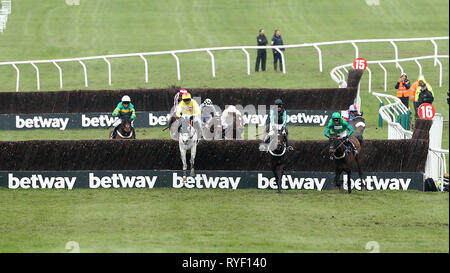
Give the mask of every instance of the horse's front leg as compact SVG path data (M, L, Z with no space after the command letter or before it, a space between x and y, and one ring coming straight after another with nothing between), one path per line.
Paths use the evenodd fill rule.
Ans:
M281 193L281 188L282 180L284 172L284 164L281 164L279 168L279 177L278 181L279 193Z
M363 172L362 172L360 163L359 159L359 155L360 154L356 155L355 160L357 165L358 173L363 185L362 188L362 190L367 190L366 184L363 177Z
M195 173L194 166L196 153L197 143L194 143L191 149L190 153L191 153L190 163L191 171L190 169L190 174L191 176L195 176Z
M187 174L187 169L186 154L186 150L182 149L180 145L181 160L182 158L183 168L183 181L186 182L187 180L186 176Z
M349 170L346 170L347 176L347 190L349 194L352 192L351 174L351 169L347 169Z
M342 171L341 169L336 168L335 173L335 177L333 181L333 185L339 188L340 190L342 185L339 182L338 184Z
M278 171L277 168L278 170L278 166L275 162L275 164L272 164L272 171L276 181L277 185L277 193L281 193L281 184Z

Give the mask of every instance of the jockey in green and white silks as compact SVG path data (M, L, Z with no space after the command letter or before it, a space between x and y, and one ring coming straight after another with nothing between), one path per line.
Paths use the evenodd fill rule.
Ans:
M132 121L131 123L133 134L135 134L134 129L134 121L136 117L136 113L133 105L129 96L127 95L126 95L122 97L121 101L116 107L112 114L115 117L123 116L124 115L128 115ZM117 131L120 124L121 124L122 120L119 118L114 122L113 127L114 125L114 130L112 135L111 138L112 140L117 135Z
M330 132L336 134L339 138L343 138L344 140L344 144L347 148L348 149L354 149L353 144L347 139L353 134L354 130L345 119L341 117L341 116L338 112L334 112L336 113L333 113L331 119L328 124L326 129L325 130L324 135L329 138L330 138Z
M275 104L277 107L276 111L270 110L269 118L270 122L269 126L266 129L267 134L272 129L275 124L280 125L282 125L283 129L284 129L283 140L286 146L288 146L288 130L286 126L287 124L287 114L282 101L281 99L275 99ZM265 143L269 143L270 141L269 137L265 138Z

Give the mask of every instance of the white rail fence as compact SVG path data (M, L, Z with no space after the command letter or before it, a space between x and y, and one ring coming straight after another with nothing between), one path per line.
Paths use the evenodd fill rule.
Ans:
M432 177L434 181L439 181L440 186L437 190L444 191L444 174L447 173L446 160L446 155L448 155L450 150L446 150L434 148L429 148L428 159L427 157L426 168L426 172L427 174L427 170L430 174L426 176L428 177ZM433 163L434 160L434 165Z
M429 132L430 134L429 149L426 162L425 171L425 178L432 178L435 182L439 181L440 185L439 190L444 191L444 175L447 171L446 160L446 156L450 152L441 148L443 128L443 117L440 113L436 113L431 127ZM397 117L402 114L406 114L408 110L398 98L390 95L373 92L372 95L376 96L379 101L385 105L379 108L379 113L384 121L388 122L388 139L411 139L414 132L404 129L397 121Z
M379 108L379 113L384 121L388 122L388 139L411 139L413 132L404 129L397 121L398 116L402 114L407 114L408 110L404 104L403 104L399 98L390 95L373 92L372 95L376 96L376 97L383 106Z
M400 63L403 62L409 62L413 61L417 64L419 71L419 75L423 74L422 71L422 66L418 60L434 59L434 66L439 65L439 87L442 87L442 79L443 77L442 64L439 59L444 58L448 59L450 55L431 55L429 56L424 56L408 58L388 60L381 60L367 61L367 67L366 69L369 75L368 84L368 92L371 93L372 89L372 72L368 64L377 64L383 69L384 73L384 91L387 92L387 71L383 64L395 63L397 68L401 69L401 73L404 73L404 70ZM344 74L341 70L348 72L347 68L351 68L354 64L350 63L335 67L331 70L330 75L333 80L338 83L340 87L346 87L346 78Z
M11 4L11 0L1 0L0 3L1 8L0 9L0 33L4 32L4 31L6 28L6 24L8 20L8 15L11 14L12 9Z
M78 62L82 66L84 74L84 83L87 88L88 84L88 72L87 67L84 62L91 60L103 60L107 64L108 70L108 84L112 85L112 76L110 59L119 58L140 57L144 63L144 75L146 84L149 80L148 75L148 61L146 57L161 55L171 55L175 59L177 74L177 79L181 81L180 61L178 55L183 53L204 52L210 56L211 60L212 77L216 77L214 51L233 50L242 51L245 55L247 63L247 74L250 75L251 68L250 55L248 50L261 49L275 49L280 53L282 61L283 73L286 74L286 64L285 57L281 48L305 48L312 47L317 51L318 57L319 71L323 72L323 64L321 47L325 46L334 45L351 44L355 50L355 57L359 57L359 48L357 44L368 43L388 43L393 47L395 60L399 62L399 55L397 43L419 41L431 42L434 48L434 52L435 62L438 62L438 46L436 41L441 40L448 40L450 37L430 37L426 38L385 39L352 40L311 43L277 46L245 46L223 47L178 50L168 51L122 54L98 56L62 59L46 60L22 61L0 62L0 66L12 66L16 71L16 91L18 92L20 88L20 72L19 65L32 65L36 72L37 90L40 90L39 68L36 64L52 64L59 70L59 82L60 88L63 88L63 70L59 64L66 62Z

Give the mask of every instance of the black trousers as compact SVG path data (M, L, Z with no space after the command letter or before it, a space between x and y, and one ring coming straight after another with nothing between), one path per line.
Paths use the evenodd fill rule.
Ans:
M409 97L401 97L400 99L401 101L405 106L407 109L409 106Z
M258 50L257 52L257 56L255 70L257 72L259 71L259 67L261 63L261 70L264 71L266 70L266 58L267 54L265 49L263 50Z
M416 120L418 117L419 119L418 110L419 105L420 106L418 102L416 101L412 102L414 103L415 115Z
M279 61L280 71L282 71L282 61L281 54L277 52L275 53L274 51L273 56L274 69L276 72L276 66L278 61Z

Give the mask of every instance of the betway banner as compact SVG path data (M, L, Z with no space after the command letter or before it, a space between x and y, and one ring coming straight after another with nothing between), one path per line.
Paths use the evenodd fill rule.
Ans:
M0 172L0 187L12 189L65 189L84 188L97 189L120 188L177 188L200 189L243 189L247 188L266 189L277 189L277 185L271 172L249 171L198 171L194 177L187 177L187 182L183 181L182 171L160 170L141 170L139 171L40 171ZM368 190L416 190L423 191L423 173L379 173L366 173L363 178ZM331 184L334 178L334 173L328 172L286 172L282 178L282 189L287 190L295 189L300 190L314 190L318 191L336 189ZM356 173L350 180L353 189L360 190L363 184ZM345 176L344 188L346 189L348 182Z
M106 128L111 126L117 118L112 116L111 113L102 112L104 113L73 113L61 114L57 113L53 114L8 114L0 115L0 130L46 129L57 129L62 130L71 129ZM288 125L295 126L325 126L334 111L316 110L287 110ZM154 112L136 112L137 117L134 123L135 128L145 128L159 126L167 126L170 118L169 112L158 111ZM268 120L268 114L248 114L244 113L244 123L254 125L265 125Z

